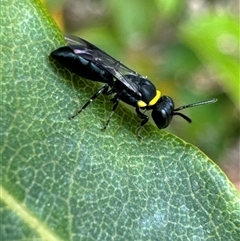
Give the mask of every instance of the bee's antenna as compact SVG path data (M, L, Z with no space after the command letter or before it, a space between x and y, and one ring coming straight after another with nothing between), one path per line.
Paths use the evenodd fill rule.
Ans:
M190 118L183 114L178 112L176 112L184 109L193 107L202 105L211 104L217 102L217 100L219 99L215 98L210 100L198 102L182 106L175 109L174 110L173 115L178 115L180 116L190 123L192 122Z
M174 108L174 112L176 111L180 111L180 110L193 107L202 105L211 104L217 102L218 100L219 99L215 98L210 100L198 102L182 106L175 109Z

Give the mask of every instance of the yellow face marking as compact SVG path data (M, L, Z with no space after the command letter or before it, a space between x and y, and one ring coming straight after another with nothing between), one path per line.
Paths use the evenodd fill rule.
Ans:
M138 107L142 108L147 106L147 105L144 101L140 100L137 102Z
M161 95L161 92L158 90L157 89L155 97L149 102L148 106L152 106L156 104L156 103L159 99Z

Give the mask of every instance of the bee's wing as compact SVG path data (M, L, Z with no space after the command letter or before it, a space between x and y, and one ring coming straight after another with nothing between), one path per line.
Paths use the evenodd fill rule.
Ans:
M78 55L92 62L101 69L102 69L110 73L114 77L120 81L127 87L140 96L141 96L141 94L138 89L138 87L131 79L131 78L124 76L127 75L132 75L141 77L141 76L109 55L103 51L87 41L78 37L74 36L69 36L69 35L65 37L65 38L68 43L69 47Z

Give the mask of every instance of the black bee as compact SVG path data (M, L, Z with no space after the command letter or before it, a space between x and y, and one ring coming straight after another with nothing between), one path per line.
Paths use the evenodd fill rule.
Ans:
M174 115L179 115L191 124L191 119L185 115L179 112L180 110L196 106L208 104L216 102L217 99L199 102L175 108L172 98L168 96L161 96L161 92L157 90L153 83L148 79L140 75L112 57L92 44L80 38L73 36L65 36L68 46L61 47L53 51L50 55L65 67L74 73L80 76L90 80L105 83L82 107L76 114L70 117L71 120L78 115L83 110L95 99L101 94L110 95L114 95L112 99L113 105L112 111L104 127L105 130L112 116L117 107L120 100L136 108L136 112L138 116L142 121L136 132L138 137L141 129L148 121L149 117L140 110L146 111L151 110L151 114L154 121L158 128L161 129L168 127Z

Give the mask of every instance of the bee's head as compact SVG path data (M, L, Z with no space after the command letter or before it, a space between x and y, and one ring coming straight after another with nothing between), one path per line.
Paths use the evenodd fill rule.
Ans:
M217 99L213 99L211 100L194 103L180 107L175 109L174 107L174 103L171 97L167 96L162 96L157 102L154 106L152 110L152 117L155 123L159 129L163 129L169 126L174 115L178 115L180 116L188 122L190 123L192 122L190 118L183 114L179 112L183 109L189 108L192 107L197 106L214 103L218 100Z

